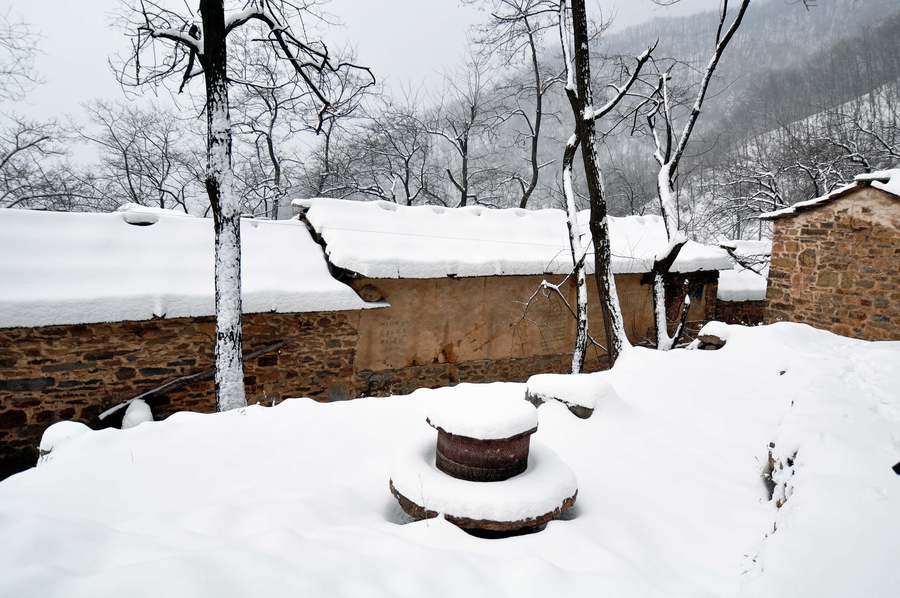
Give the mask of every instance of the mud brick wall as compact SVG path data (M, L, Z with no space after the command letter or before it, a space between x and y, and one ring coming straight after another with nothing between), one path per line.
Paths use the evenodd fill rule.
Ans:
M571 371L571 354L554 354L517 358L505 358L474 360L455 363L440 363L378 371L366 370L355 373L354 384L359 396L387 396L393 394L407 394L418 388L429 388L455 385L459 383L524 382L532 375L542 373L567 373ZM605 355L601 356L595 354L586 358L585 371L596 371L608 368L608 360Z
M715 319L730 324L757 325L764 322L767 304L765 300L759 301L727 301L717 300Z
M75 419L94 427L119 424L124 411L101 422L97 416L107 408L178 377L212 369L213 318L195 318L28 328L0 329L0 475L35 464L35 448L45 427L59 420ZM282 348L244 361L248 403L271 403L286 397L306 396L321 400L338 400L352 397L353 364L357 340L356 313L348 312L296 314L251 314L244 317L244 355L285 340ZM157 420L181 410L214 412L214 384L211 376L147 401Z
M873 188L863 187L841 198L775 221L772 258L767 296L766 322L785 320L801 322L847 336L870 340L900 340L900 199Z

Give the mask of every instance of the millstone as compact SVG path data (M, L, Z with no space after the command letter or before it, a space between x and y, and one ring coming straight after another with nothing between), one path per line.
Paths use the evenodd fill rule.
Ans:
M525 471L527 467L531 434L535 432L535 428L509 438L501 439L477 439L450 433L438 427L438 434L436 452L436 465L441 471L459 479L480 482L490 482L506 480Z

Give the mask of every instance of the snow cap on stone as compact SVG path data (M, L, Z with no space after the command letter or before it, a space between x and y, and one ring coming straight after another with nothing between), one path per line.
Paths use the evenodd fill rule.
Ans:
M536 429L538 422L537 409L525 400L520 392L501 394L497 394L499 389L477 385L468 385L467 391L451 399L435 403L427 412L427 421L434 427L455 435L484 440L505 439Z

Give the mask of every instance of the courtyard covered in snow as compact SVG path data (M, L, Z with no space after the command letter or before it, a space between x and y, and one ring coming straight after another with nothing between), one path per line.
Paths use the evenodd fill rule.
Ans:
M576 474L579 498L567 516L535 534L495 540L475 538L440 518L410 523L387 490L393 462L435 436L424 417L432 405L477 392L482 397L524 397L525 384L461 385L400 396L321 405L305 398L211 415L184 413L126 430L89 431L58 443L43 464L0 484L0 595L23 597L126 595L133 596L604 596L840 596L893 597L900 586L896 555L900 553L900 478L891 469L900 457L900 343L855 341L802 325L786 323L754 328L713 326L726 343L721 350L628 351L606 376L610 388L584 421L553 400L539 406L537 441L553 450ZM762 479L771 453L777 467L770 487Z

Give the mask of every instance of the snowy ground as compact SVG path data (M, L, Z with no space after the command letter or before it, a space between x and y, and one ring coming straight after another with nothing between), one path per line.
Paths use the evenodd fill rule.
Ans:
M58 447L45 465L0 482L0 597L159 596L492 596L633 596L895 597L900 586L900 477L890 469L900 458L900 344L853 341L799 325L780 324L762 328L727 327L728 345L719 351L634 351L622 359L610 376L616 392L597 404L592 418L580 421L556 402L540 406L538 440L555 450L577 475L579 492L574 514L537 534L501 540L475 539L441 519L406 524L387 489L393 454L435 434L423 419L428 405L470 392L472 386L418 391L413 396L324 404L300 400L217 415L182 414L127 430L92 431ZM770 501L760 476L771 441L780 457L796 454L793 469L780 472L790 498L780 510ZM497 394L524 393L524 385L494 384Z

